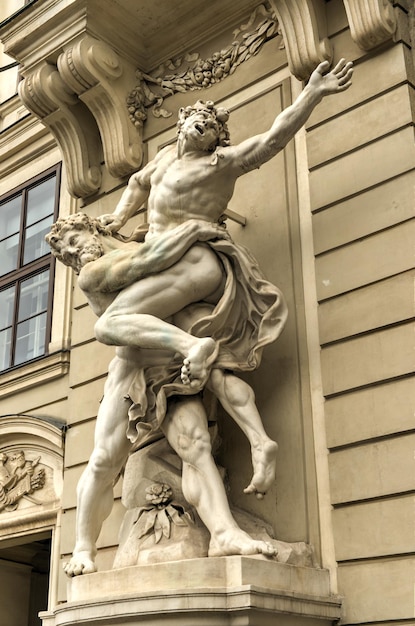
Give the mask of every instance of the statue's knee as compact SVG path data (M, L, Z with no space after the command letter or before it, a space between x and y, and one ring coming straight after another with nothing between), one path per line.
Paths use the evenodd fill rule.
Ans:
M184 460L197 460L197 459L211 454L211 440L208 432L198 428L195 428L192 433L179 435L178 440L178 449L177 451L180 457Z
M89 471L96 475L108 476L110 474L112 475L116 470L116 465L113 459L110 454L106 449L101 447L96 447L93 451L88 464Z

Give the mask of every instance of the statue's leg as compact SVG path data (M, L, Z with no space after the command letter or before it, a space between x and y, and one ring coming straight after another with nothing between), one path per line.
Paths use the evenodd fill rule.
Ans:
M189 504L195 507L201 519L211 534L209 556L216 556L238 554L256 554L261 553L271 557L277 552L271 544L253 539L238 527L231 513L223 483L211 453L211 445L204 408L198 397L185 397L171 400L162 428L170 444L182 460L183 464L182 485L184 495Z
M76 543L72 558L63 566L68 576L73 576L96 571L95 561L97 540L103 523L110 513L113 505L113 485L127 458L132 443L126 438L129 402L125 398L136 371L132 362L116 356L110 365L104 392L104 397L99 407L95 433L94 449L77 487Z
M257 498L261 499L275 480L275 466L278 447L277 443L270 439L264 429L261 417L256 406L254 392L248 384L231 373L217 369L213 369L209 379L208 386L216 396L224 408L240 427L248 439L251 446L252 461L254 473L250 483L244 491L246 493L255 493Z
M216 356L216 343L210 338L198 338L163 320L173 315L191 303L203 300L220 290L223 280L223 270L219 259L208 247L199 245L188 251L180 261L165 271L146 277L121 291L95 325L95 335L100 342L111 345L130 346L145 349L159 349L181 354L186 362L186 367L183 372L183 382L200 387L204 385Z

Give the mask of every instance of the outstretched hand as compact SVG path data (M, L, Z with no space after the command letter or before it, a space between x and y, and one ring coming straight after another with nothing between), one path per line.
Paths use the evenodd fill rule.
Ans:
M327 61L320 63L311 75L308 85L312 88L320 92L322 97L328 95L344 91L350 87L352 83L353 67L353 62L348 62L344 59L341 59L333 69L329 72L330 63Z

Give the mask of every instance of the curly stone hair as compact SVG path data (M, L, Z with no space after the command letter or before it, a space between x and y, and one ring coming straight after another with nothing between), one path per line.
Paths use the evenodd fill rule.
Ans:
M179 134L186 119L192 115L198 113L202 113L211 116L217 124L218 130L218 139L215 147L222 147L230 145L230 135L227 124L230 115L227 109L220 107L216 107L213 101L206 101L198 100L194 105L181 108L179 111L179 118L177 124L178 132Z
M52 253L59 261L64 262L63 256L61 250L63 237L67 232L72 230L87 231L93 234L98 233L107 236L111 235L110 229L102 224L98 219L90 217L84 213L80 212L64 218L59 218L52 226L50 231L44 238L51 248Z

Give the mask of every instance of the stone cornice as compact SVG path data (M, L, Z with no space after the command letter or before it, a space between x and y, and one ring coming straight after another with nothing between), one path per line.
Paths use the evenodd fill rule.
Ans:
M100 189L102 160L113 178L123 178L141 166L143 151L140 123L130 123L126 100L136 84L135 70L138 62L140 72L152 71L160 59L168 60L174 50L188 51L192 41L206 42L206 33L223 33L223 28L235 14L234 0L212 0L210 4L199 0L183 0L173 9L170 0L142 0L139 4L134 0L115 3L110 0L43 0L27 7L0 27L0 36L6 52L21 63L20 71L25 80L20 87L20 94L27 108L43 122L58 142L68 174L69 192L76 197L86 197L94 194ZM324 60L332 60L332 50L327 35L326 0L268 0L277 17L284 39L290 71L300 80L306 80L317 64ZM362 49L369 50L392 37L396 27L394 11L390 0L344 0L352 37ZM238 12L247 14L255 10L261 3L254 0L239 0Z
M126 98L135 81L135 66L122 57L105 41L91 35L91 0L45 0L19 15L0 29L0 35L8 54L17 59L21 64L21 73L24 79L19 86L19 94L26 107L47 127L58 143L66 167L69 192L75 197L87 197L97 192L102 184L101 162L105 161L109 173L116 178L124 177L140 167L143 153L141 131L131 124L125 104ZM121 41L120 34L114 31L114 39Z

